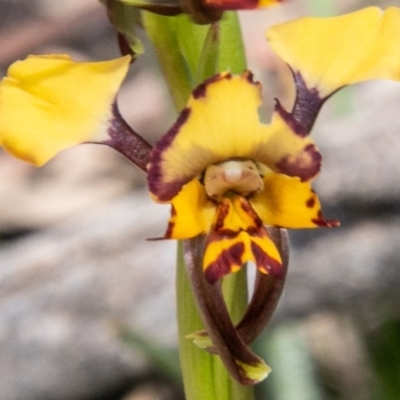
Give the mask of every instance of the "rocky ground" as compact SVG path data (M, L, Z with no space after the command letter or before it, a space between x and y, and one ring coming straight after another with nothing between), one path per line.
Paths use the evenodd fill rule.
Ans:
M0 400L19 400L170 399L179 398L179 385L171 386L168 373L160 370L141 339L168 350L176 349L174 282L174 243L166 241L148 242L146 238L158 236L164 231L169 209L152 203L147 194L144 175L108 148L86 145L65 152L39 170L0 153ZM313 316L353 311L372 317L377 304L389 302L398 310L400 277L400 114L400 83L375 82L361 85L341 97L333 98L316 123L314 135L324 157L323 171L315 184L328 216L343 221L339 229L292 232L291 264L285 292L274 320L275 327L290 321L307 320ZM0 20L0 68L4 70L10 62L29 53L64 51L83 59L102 59L118 55L113 33L100 5L92 0L71 1L66 4L48 0L26 2L2 0ZM135 66L120 96L122 112L138 132L145 132L149 141L153 141L173 120L172 109L150 54ZM256 58L256 51L250 49L249 58L261 75L272 65L262 57ZM127 329L140 339L129 344L120 334ZM252 26L250 13L244 20L244 26ZM282 18L282 11L275 12L277 19ZM300 12L304 11L304 4L300 3Z

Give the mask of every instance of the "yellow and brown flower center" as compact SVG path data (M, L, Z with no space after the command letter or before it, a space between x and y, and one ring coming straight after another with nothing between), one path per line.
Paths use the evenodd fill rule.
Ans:
M204 183L207 194L212 198L219 199L230 192L246 197L263 189L263 182L258 168L255 162L251 160L230 160L209 166L205 171L204 176Z

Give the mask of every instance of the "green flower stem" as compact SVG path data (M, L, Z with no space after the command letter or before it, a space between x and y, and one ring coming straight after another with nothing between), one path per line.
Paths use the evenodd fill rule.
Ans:
M228 70L234 73L242 73L246 68L246 64L239 23L236 13L230 12L224 14L223 20L208 27L193 24L188 16L164 17L146 12L142 12L143 23L157 54L177 110L180 111L185 105L192 89L195 85L222 70ZM183 245L179 242L177 262L177 307L180 356L186 396L186 400L251 400L254 396L253 387L241 385L232 379L218 357L198 348L185 336L204 328L194 300L183 257ZM248 299L246 271L245 270L224 279L223 292L228 309L234 322L238 321L245 311Z
M223 20L220 24L220 37L219 60L219 71L228 70L235 74L244 72L243 71L247 68L244 45L243 44L241 31L237 13L233 12L225 12L224 15Z
M142 17L143 25L153 45L163 72L167 82L175 107L179 111L184 107L190 95L192 88L190 73L187 67L187 63L181 50L176 33L176 21L182 16L176 17L168 17L162 16L145 11L142 11Z
M186 104L191 92L195 85L220 71L228 70L233 73L242 73L246 68L245 53L237 14L233 12L225 12L222 20L210 26L194 24L186 14L173 17L166 17L142 10L142 19L143 25L153 45L158 58L177 111L181 110ZM214 40L218 40L218 45L207 39L213 29L217 32ZM213 63L215 69L210 68L210 60L215 58L216 53L218 62Z

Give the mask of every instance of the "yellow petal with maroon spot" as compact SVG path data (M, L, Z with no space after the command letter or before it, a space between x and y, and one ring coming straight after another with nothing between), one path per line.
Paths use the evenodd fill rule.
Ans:
M398 44L400 35L400 9L392 6L384 11L376 7L370 7L352 13L336 17L324 18L307 17L274 26L267 30L267 38L272 48L292 69L296 73L300 73L309 88L317 88L322 99L343 86L371 79L400 79L400 48Z
M182 239L188 239L209 231L216 211L216 207L212 202L207 199L206 193L203 185L196 179L194 179L183 187L179 194L171 201L172 207L171 216L165 238Z
M245 199L238 196L232 199L225 198L219 205L211 230L207 237L203 265L205 276L210 283L214 283L223 276L238 271L246 262L250 261L254 262L257 267L261 272L274 275L280 277L282 276L282 263L280 255L275 245L269 236L259 217L255 213Z
M251 153L251 158L262 163L274 171L283 173L287 175L300 177L301 181L306 181L310 180L316 176L320 170L321 166L322 157L312 139L308 136L298 135L285 121L278 112L274 112L271 123L268 127L268 134L264 143L254 148Z
M334 220L325 220L322 216L320 201L308 182L301 182L299 178L295 177L289 177L282 174L270 173L265 175L264 180L264 186L263 190L252 197L250 202L254 210L263 221L268 225L277 227L292 228L314 228L323 226L334 227L339 225L338 221Z
M183 185L203 172L210 165L234 158L251 159L267 165L270 168L290 175L297 174L303 179L311 179L320 169L320 156L311 139L297 134L287 125L277 113L271 125L260 124L257 110L261 102L260 85L252 81L252 76L249 71L235 77L226 72L210 78L194 90L186 108L182 111L177 121L166 135L157 142L151 154L148 169L148 182L150 191L157 202L168 202L177 194Z
M150 191L161 201L167 201L176 195L182 185L204 171L206 167L233 157L247 157L254 146L259 145L266 137L262 126L259 122L257 110L261 102L260 93L260 85L251 81L252 75L247 72L239 76L233 76L229 73L225 72L212 77L194 90L186 108L182 112L177 121L170 131L157 142L151 155L148 170L148 178Z
M0 82L0 145L15 156L41 166L63 149L94 138L98 134L106 131L108 122L112 115L112 106L119 88L127 72L131 58L128 56L108 61L96 62L73 62L68 55L49 55L45 56L29 56L25 61L18 61L10 66L7 77Z

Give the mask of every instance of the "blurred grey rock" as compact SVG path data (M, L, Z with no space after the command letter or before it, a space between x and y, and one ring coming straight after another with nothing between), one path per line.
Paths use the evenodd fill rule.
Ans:
M379 81L368 83L355 89L350 93L354 98L357 108L353 115L332 121L329 117L318 120L315 131L315 139L323 155L323 164L321 176L316 179L315 188L327 204L334 206L353 204L363 207L379 205L399 204L400 198L400 120L399 116L400 102L400 83Z
M323 236L309 242L307 246L294 249L290 255L291 260L285 290L278 309L278 318L285 319L304 316L317 311L329 309L347 310L355 306L368 304L385 299L400 305L400 294L398 289L400 285L400 215L395 217L375 220L363 220L353 225L329 231Z
M166 346L175 346L174 264L175 244L167 241L145 241L146 238L160 236L164 231L168 212L164 207L153 205L144 191L86 212L56 227L2 246L0 250L0 289L1 293L0 314L0 399L5 400L73 400L87 398L114 388L146 370L146 359L139 349L134 349L121 341L118 331L122 326Z
M146 192L139 192L94 209L47 230L21 239L1 248L0 286L2 297L0 308L0 345L2 349L0 360L0 399L5 400L78 399L104 391L135 377L146 369L146 359L139 349L133 349L122 342L118 335L118 327L126 326L158 344L175 346L174 264L175 244L168 241L144 241L149 237L158 237L164 231L169 208L152 204ZM388 220L368 221L331 231L309 243L304 249L293 249L286 288L278 310L276 321L303 316L323 309L347 307L349 304L367 302L383 293L387 296L396 296L400 282L400 217Z
M12 158L4 153L0 153L0 232L37 229L52 225L92 206L104 204L132 190L145 184L144 174L113 150L105 146L97 145L82 145L65 151L42 168L37 168Z

